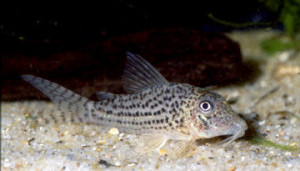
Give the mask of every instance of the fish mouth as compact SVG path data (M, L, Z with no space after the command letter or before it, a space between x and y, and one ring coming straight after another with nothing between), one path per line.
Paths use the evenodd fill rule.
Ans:
M241 137L245 134L245 129L246 131L248 127L247 126L244 122L243 124L235 124L234 123L235 127L234 131L233 131L227 135L224 135L227 137L221 141L216 144L221 145L222 145L226 146L233 141Z

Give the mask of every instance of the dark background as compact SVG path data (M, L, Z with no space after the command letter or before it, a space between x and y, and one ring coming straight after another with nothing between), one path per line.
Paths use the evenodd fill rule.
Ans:
M229 31L236 28L228 27L218 24L208 17L209 12L220 19L238 23L243 22L262 22L271 21L277 17L277 14L267 12L263 5L254 0L249 0L243 1L237 0L219 1L215 0L201 1L165 1L113 0L104 0L93 4L89 3L71 3L67 5L63 5L55 2L49 3L15 6L18 4L5 5L1 5L1 38L4 41L13 41L14 38L17 39L21 36L28 40L43 40L48 39L62 41L66 46L75 48L90 41L107 39L109 36L129 33L154 27L175 27L180 26L197 28L205 31L218 32ZM8 51L12 50L10 45L4 47L8 47Z
M193 45L194 41L204 41L203 49L212 48L209 52L204 53L206 57L214 51L218 52L216 56L225 56L225 61L232 60L237 63L235 72L239 73L243 65L238 46L219 33L240 29L241 30L265 28L259 25L243 28L235 28L217 23L208 16L209 12L220 19L235 23L258 22L269 22L277 18L279 14L267 12L264 5L252 0L242 1L218 1L214 0L204 1L171 1L107 0L94 3L83 2L79 3L73 2L66 5L54 2L29 5L30 4L2 4L0 8L1 64L1 100L8 100L31 99L37 98L44 99L42 95L34 90L20 79L21 74L33 74L59 83L71 89L88 96L97 90L106 90L116 92L123 92L119 80L121 76L125 58L125 51L132 50L142 54L171 80L189 82L201 86L229 84L234 80L242 82L241 75L217 77L213 78L202 73L212 73L221 66L212 65L213 70L201 73L202 78L183 76L187 79L174 78L174 74L168 74L168 70L158 68L169 68L159 62L157 58L165 62L162 58L174 58L173 66L177 67L181 61L175 59L186 54L186 62L195 60L204 61L205 57L193 55L193 50L181 52L178 48L164 47L168 49L163 52L157 46L158 42L162 40L168 44L183 45L174 43L174 37L181 42L189 41L189 44L183 44L187 47ZM157 35L164 37L144 41L143 48L138 42L132 43L128 37L142 38L144 34ZM219 49L220 43L225 42L226 53ZM208 56L209 63L220 60ZM203 61L204 68L211 67ZM232 71L219 69L221 73ZM84 88L95 87L85 92ZM246 75L254 74L247 70ZM182 69L182 73L191 71ZM213 34L206 34L208 32Z

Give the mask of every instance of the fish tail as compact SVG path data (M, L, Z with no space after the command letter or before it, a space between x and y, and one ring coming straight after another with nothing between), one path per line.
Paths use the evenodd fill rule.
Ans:
M37 118L41 121L38 122L48 123L52 122L53 123L76 122L89 122L84 118L84 113L87 112L87 105L88 99L77 94L57 84L47 80L37 77L30 75L22 75L21 78L36 88L43 93L52 100L52 102L57 106L58 111L52 110L44 110L39 112L40 116Z

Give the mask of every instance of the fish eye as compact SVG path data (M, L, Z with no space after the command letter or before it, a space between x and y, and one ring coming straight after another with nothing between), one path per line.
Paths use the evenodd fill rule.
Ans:
M202 101L199 105L200 110L204 113L207 113L211 111L213 107L212 103L208 101Z

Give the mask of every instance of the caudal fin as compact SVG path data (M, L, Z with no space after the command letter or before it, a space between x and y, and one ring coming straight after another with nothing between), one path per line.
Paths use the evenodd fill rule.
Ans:
M42 92L52 100L52 101L57 107L59 111L54 111L47 113L46 111L42 116L42 117L46 123L51 122L59 123L66 122L88 122L84 120L84 112L86 109L86 104L88 100L88 99L77 94L57 84L41 78L30 75L22 75L21 78Z

